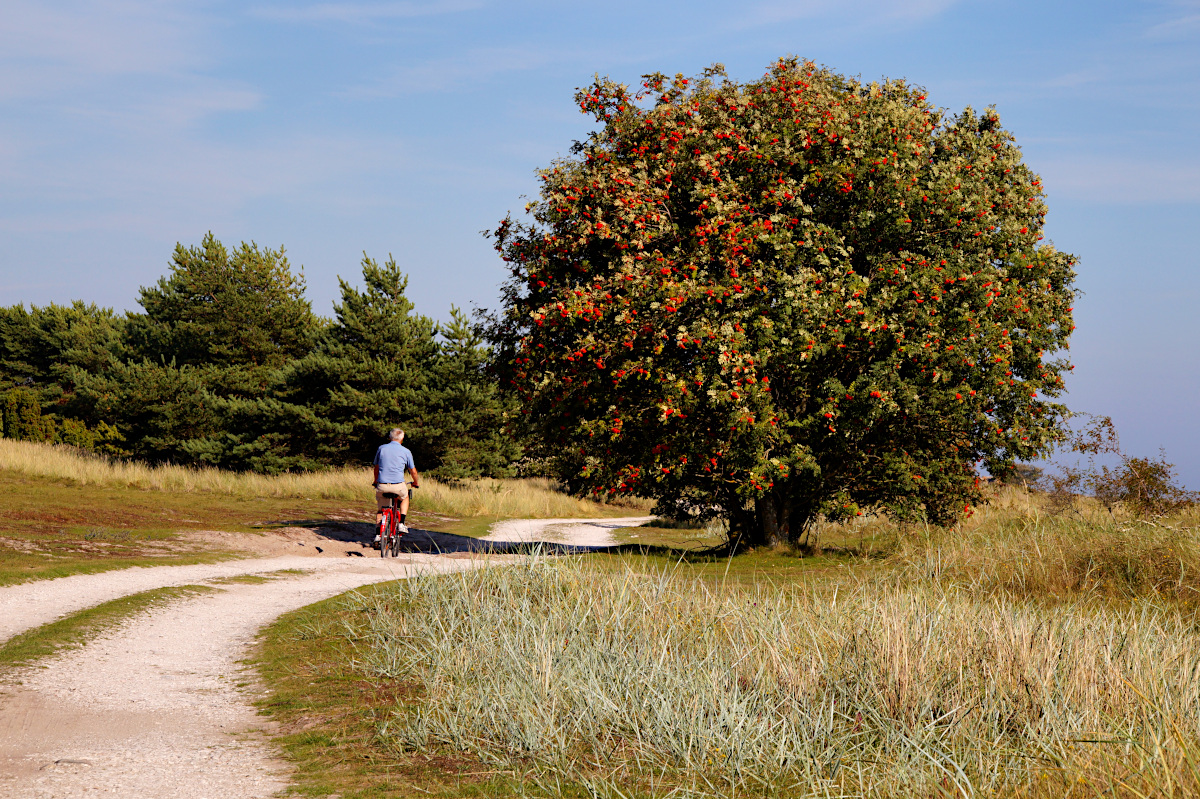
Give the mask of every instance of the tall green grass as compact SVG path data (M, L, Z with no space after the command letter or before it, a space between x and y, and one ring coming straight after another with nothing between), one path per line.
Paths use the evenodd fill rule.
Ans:
M120 487L179 493L212 493L232 496L325 499L372 501L371 469L349 468L274 476L172 465L150 465L135 461L119 461L90 455L75 448L0 438L0 470L38 477L70 481L77 484ZM451 485L425 477L414 497L412 509L460 517L485 516L513 518L606 516L629 510L571 497L557 490L548 480L476 480ZM630 503L643 510L645 503Z
M531 559L517 566L409 579L363 601L372 621L362 666L385 679L415 680L424 692L422 703L400 707L381 731L384 742L399 749L455 748L523 777L552 795L637 796L948 796L1124 797L1196 795L1200 790L1200 629L1195 618L1137 602L1120 611L1101 607L1047 609L998 597L984 599L932 582L865 582L817 591L762 585L756 588L715 587L650 567L616 572L581 559Z

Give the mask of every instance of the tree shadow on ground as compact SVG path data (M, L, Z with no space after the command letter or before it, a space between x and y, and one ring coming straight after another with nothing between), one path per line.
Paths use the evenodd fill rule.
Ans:
M453 555L458 554L581 554L590 553L656 555L674 558L705 559L728 557L727 547L701 550L644 544L583 545L551 541L494 541L423 529L409 525L409 533L401 539L400 551L410 553ZM370 545L375 535L375 525L371 522L322 518L279 521L263 527L304 527L318 536L332 541ZM607 525L593 523L596 527Z

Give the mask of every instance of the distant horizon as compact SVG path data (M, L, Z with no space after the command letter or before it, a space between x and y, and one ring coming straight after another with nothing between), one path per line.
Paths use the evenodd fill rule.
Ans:
M537 193L536 174L596 126L573 103L573 93L599 73L630 84L649 71L692 75L719 61L736 81L755 79L777 58L792 53L866 80L900 76L928 88L931 101L951 112L994 105L1048 189L1047 240L1080 257L1072 374L1064 401L1075 410L1113 416L1129 453L1153 458L1162 446L1187 486L1200 489L1200 421L1193 410L1200 387L1200 269L1192 232L1200 215L1200 166L1194 155L1200 112L1200 1L1014 4L1003 9L948 0L759 2L734 10L723 4L664 2L567 7L541 2L494 4L479 0L283 3L69 1L51 10L33 0L11 0L0 24L0 305L90 302L119 311L138 310L137 291L167 273L175 242L196 245L208 230L230 246L244 240L286 249L294 271L303 269L314 311L328 317L339 295L337 275L359 286L362 251L381 261L394 253L418 313L445 321L450 305L495 307L504 266L481 235Z

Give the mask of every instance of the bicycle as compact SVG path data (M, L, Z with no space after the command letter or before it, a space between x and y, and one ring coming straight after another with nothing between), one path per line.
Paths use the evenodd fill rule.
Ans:
M398 493L384 492L382 496L390 501L390 505L381 509L381 518L378 531L380 542L381 558L395 557L399 556L399 542L404 533L399 529L403 526L400 520L400 508L399 504L401 497ZM409 492L411 498L411 486Z

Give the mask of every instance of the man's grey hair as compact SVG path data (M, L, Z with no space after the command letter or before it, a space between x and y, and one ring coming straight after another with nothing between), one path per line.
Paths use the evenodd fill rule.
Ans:
M389 436L390 440L398 442L402 441L405 435L405 433L403 429L397 427L390 430Z

